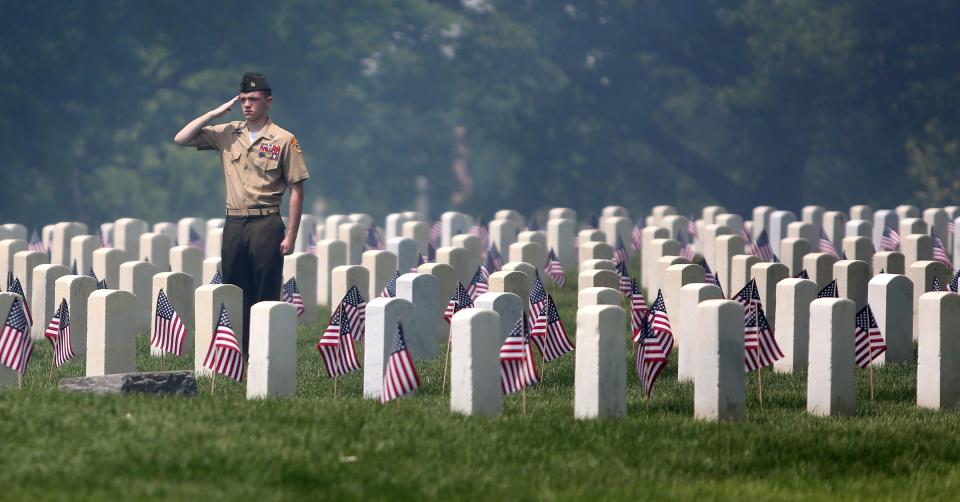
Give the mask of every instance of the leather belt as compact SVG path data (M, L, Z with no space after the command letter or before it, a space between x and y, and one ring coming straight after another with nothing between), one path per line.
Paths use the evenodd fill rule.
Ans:
M279 206L268 206L270 207L257 208L226 209L226 216L263 216L275 214L279 214L280 212Z

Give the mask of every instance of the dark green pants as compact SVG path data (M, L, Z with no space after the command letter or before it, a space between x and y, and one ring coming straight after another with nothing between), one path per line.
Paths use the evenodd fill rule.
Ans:
M279 301L281 297L283 258L280 249L280 245L285 235L285 227L279 214L242 217L227 216L222 237L221 255L223 278L224 283L236 285L243 290L243 335L242 343L244 355L248 354L250 334L250 309L254 304L264 301Z

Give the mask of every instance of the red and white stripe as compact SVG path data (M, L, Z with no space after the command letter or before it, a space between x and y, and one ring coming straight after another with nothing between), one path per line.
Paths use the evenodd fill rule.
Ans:
M384 376L383 387L381 394L381 404L409 394L420 386L420 380L415 368L414 362L408 350L405 349L400 351L392 353L388 358L387 364Z
M501 388L504 395L512 394L539 382L536 366L531 345L524 342L523 336L509 336L501 348L500 355L500 364Z

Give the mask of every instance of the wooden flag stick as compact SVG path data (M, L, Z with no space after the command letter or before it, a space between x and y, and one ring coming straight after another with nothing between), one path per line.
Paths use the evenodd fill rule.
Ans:
M526 396L525 387L523 387L522 390L522 412L525 416L526 414Z
M758 381L758 391L760 406L763 410L763 384L762 375L763 367L759 368L757 373Z
M869 364L869 371L870 395L870 399L874 401L874 369L873 364Z
M336 399L337 395L337 379L339 379L335 376L333 379L333 398Z
M442 387L442 394L446 394L446 390L447 372L449 359L451 351L451 336L452 335L448 334L448 342L445 355L444 362L443 374L442 376L443 380Z
M161 352L160 357L160 371L162 372L164 369L164 352Z
M53 381L55 366L55 353L51 355L51 365L49 375L49 382L52 383Z
M217 380L216 377L217 376L216 372L213 372L213 376L211 388L211 396L215 395L216 385Z
M22 390L23 386L23 376L18 370L17 376L18 390Z

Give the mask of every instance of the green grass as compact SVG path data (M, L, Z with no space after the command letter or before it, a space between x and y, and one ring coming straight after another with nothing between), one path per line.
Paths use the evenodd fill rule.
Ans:
M890 499L955 498L960 491L960 414L919 410L914 406L915 365L890 365L876 371L877 399L868 401L867 372L858 373L858 417L835 419L810 417L805 411L805 376L764 373L764 408L757 401L755 374L748 378L748 419L741 423L703 423L692 419L692 385L677 383L675 359L660 378L650 403L645 403L632 368L628 380L628 418L577 422L573 417L573 354L547 366L544 382L527 393L528 414L522 415L519 396L505 397L503 414L496 419L454 416L440 390L442 359L417 363L424 385L414 398L385 406L362 398L360 373L341 379L336 400L313 347L324 326L315 323L299 330L298 388L296 398L245 401L242 386L220 378L216 397L209 396L210 379L201 379L198 397L104 396L59 393L48 380L50 348L40 343L22 390L0 390L0 498L7 499L227 499L380 498L508 499L573 498L796 499ZM555 296L569 332L575 330L575 281ZM149 357L145 337L141 335L138 366L142 370L159 370L159 360ZM165 360L166 368L193 368L191 355ZM80 375L81 362L71 362L58 376Z

